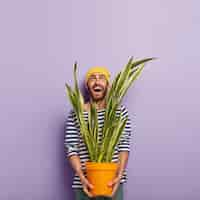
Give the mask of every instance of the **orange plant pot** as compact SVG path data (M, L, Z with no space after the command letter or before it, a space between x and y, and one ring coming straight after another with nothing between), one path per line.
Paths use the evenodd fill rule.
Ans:
M111 196L112 192L112 187L109 187L108 184L111 181L115 178L118 166L118 164L116 163L100 163L90 162L86 162L86 170L87 178L89 181L94 187L90 192L91 192L93 196Z

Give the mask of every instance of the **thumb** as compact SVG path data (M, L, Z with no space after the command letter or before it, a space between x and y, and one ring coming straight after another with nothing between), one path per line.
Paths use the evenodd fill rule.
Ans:
M86 184L88 188L93 189L95 187L87 180L89 179L85 179L85 184Z
M83 184L89 188L92 189L93 187L93 186L84 175L83 177L82 175L81 180L82 184Z
M116 184L119 180L119 178L116 178L114 179L108 183L108 186L111 187Z

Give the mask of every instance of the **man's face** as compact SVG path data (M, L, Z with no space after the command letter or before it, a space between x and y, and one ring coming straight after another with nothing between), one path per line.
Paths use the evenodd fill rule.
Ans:
M105 97L107 92L108 86L108 82L105 76L105 75L98 73L93 73L89 78L87 84L89 92L93 100L96 101L103 100Z

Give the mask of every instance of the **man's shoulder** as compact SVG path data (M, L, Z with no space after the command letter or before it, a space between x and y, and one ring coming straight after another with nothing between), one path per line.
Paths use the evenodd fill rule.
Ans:
M71 108L68 113L68 117L70 118L74 118L75 116L75 110L72 108Z
M120 104L118 108L119 111L124 112L128 112L128 111L127 107L123 104Z

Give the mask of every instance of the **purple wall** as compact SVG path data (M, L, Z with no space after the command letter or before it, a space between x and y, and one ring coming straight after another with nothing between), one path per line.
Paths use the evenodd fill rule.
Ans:
M125 199L146 200L200 200L200 162L199 158L200 148L200 120L200 83L199 76L200 70L199 49L200 22L199 1L191 0L162 1L156 0L91 1L37 0L32 1L22 0L0 1L0 87L1 91L0 116L1 123L0 136L0 199L5 200L65 200L72 199L71 186L71 172L67 163L64 159L63 146L63 134L64 121L70 108L64 89L65 81L72 83L72 64L76 59L79 64L79 76L82 80L83 76L88 68L93 65L105 65L109 67L112 73L116 74L132 55L138 58L156 55L159 59L149 64L136 84L129 91L123 103L129 108L133 123L132 149L128 166L129 172L129 179L125 189Z

